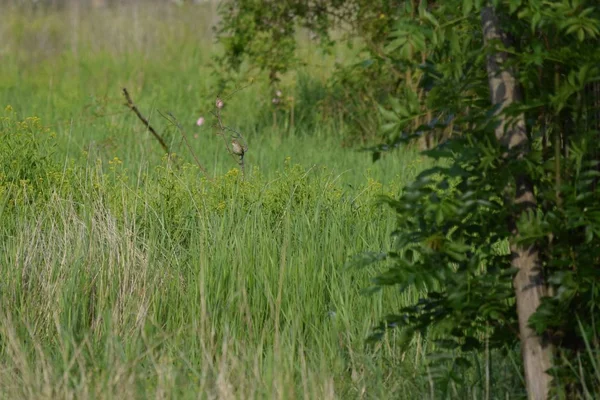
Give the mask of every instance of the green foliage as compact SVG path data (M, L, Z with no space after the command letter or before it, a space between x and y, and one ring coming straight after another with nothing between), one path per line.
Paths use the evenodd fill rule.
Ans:
M202 177L198 168L175 155L153 163L133 162L114 157L104 160L87 152L62 164L51 134L37 118L20 119L12 111L2 118L2 166L17 158L24 167L0 183L1 218L0 241L3 251L0 261L2 320L0 327L0 395L12 398L39 397L46 393L77 397L93 392L97 398L117 397L126 391L140 396L168 393L178 397L223 395L224 389L262 397L307 395L312 398L348 398L367 387L375 398L412 398L429 390L428 373L445 374L443 370L425 369L418 349L399 353L395 347L365 348L363 340L384 304L407 305L414 296L389 293L366 299L360 294L369 273L344 273L340 268L349 255L384 246L395 218L375 204L379 195L392 197L425 166L412 152L404 152L405 166L393 181L383 184L366 171L361 183L348 184L339 173L323 166L303 167L286 158L282 169L267 175L257 168L247 171L244 180L235 168L210 180ZM459 395L474 396L482 392L482 374L468 370L464 385L453 388ZM56 173L58 178L28 189L26 198L13 196L22 177L43 177ZM501 395L513 392L515 376L509 374L493 388ZM510 365L499 361L492 368L503 373L510 370ZM478 354L470 362L482 362Z
M410 2L382 0L378 1L366 0L340 1L336 0L269 2L250 0L233 0L225 2L221 8L221 21L216 33L224 48L224 54L217 59L220 71L226 71L229 67L239 71L244 64L252 71L257 69L268 74L269 83L277 88L286 73L295 71L308 63L298 57L300 48L307 47L308 52L314 53L314 41L319 40L319 51L326 53L340 53L339 44L345 45L351 53L359 54L359 63L353 56L337 58L334 71L326 86L326 93L321 102L310 105L314 109L319 108L323 123L335 123L341 120L348 126L350 138L365 140L378 136L379 118L376 105L396 96L399 85L405 80L406 62L400 63L384 54L384 46L400 16L408 20L416 13ZM409 35L409 41L405 43L398 37L394 42L408 53L415 40L422 46L417 25L413 24L416 35Z
M497 43L483 45L479 15L481 3L450 1L420 7L419 24L412 20L398 22L390 36L385 55L399 63L408 59L424 96L407 95L381 109L390 143L373 149L376 154L429 133L445 139L426 154L437 161L437 166L423 171L398 199L385 199L399 217L392 250L386 254L391 266L374 279L375 287L398 286L401 291L416 290L423 294L417 302L394 311L374 332L377 339L391 327L397 327L408 342L416 332L425 333L437 344L439 352L449 350L454 356L490 348L511 350L518 341L513 278L508 244L534 244L540 249L544 271L552 290L529 322L542 337L556 346L558 356L554 372L557 395L573 396L599 384L595 366L599 356L597 317L600 255L598 245L600 199L597 195L600 144L599 95L592 90L600 79L600 59L599 42L600 12L593 1L522 2L496 1L504 29L515 39L508 49ZM523 89L523 102L498 114L509 119L524 112L533 149L523 158L505 151L494 136L498 112L490 106L485 55L500 49L510 53L510 63ZM513 202L516 177L526 173L533 182L538 203L537 208L516 220L519 236L511 239L509 224L517 211ZM417 64L407 48L421 51L427 60ZM431 116L429 121L418 118L424 112Z
M0 330L0 395L13 398L38 397L47 392L76 396L94 392L98 398L117 397L125 391L137 394L169 393L179 397L222 394L222 385L244 394L269 397L280 391L288 396L307 394L316 398L346 398L367 385L381 398L409 398L426 384L426 379L397 386L395 377L419 370L411 356L404 362L400 354L388 349L365 349L361 340L374 320L371 306L380 307L384 298L397 303L396 295L366 302L356 282L366 279L366 274L342 274L339 268L348 255L385 242L394 220L373 203L380 194L395 195L414 169L387 186L369 178L352 189L337 174L323 167L306 168L286 160L283 169L268 177L255 168L243 179L236 168L211 180L201 178L199 169L174 156L152 166L128 163L115 156L106 162L88 153L63 165L56 162L54 139L37 117L21 120L11 111L2 120L2 156L3 176L0 187L1 220L0 243L3 250L0 262L2 319ZM296 374L299 364L304 364L305 378ZM118 383L123 370L127 370L127 381ZM286 381L285 386L273 386L273 380ZM29 179L26 191L20 182ZM45 179L57 172L57 179Z
M271 118L259 119L271 103L271 88L260 81L228 98L222 113L228 125L244 133L250 147L245 181L209 125L193 125L213 107L217 83L208 70L212 39L201 27L209 25L208 3L178 7L169 1L146 6L134 3L90 11L81 4L79 29L74 30L72 10L26 13L2 7L0 105L12 104L17 114L3 114L1 170L13 173L10 162L18 158L31 176L56 176L34 190L28 186L26 202L17 174L0 186L0 398L217 398L414 398L430 392L428 369L422 359L425 341L402 353L392 344L366 349L363 340L387 306L410 304L415 294L382 293L369 299L360 294L370 272L347 273L341 269L349 255L384 247L394 226L394 216L374 204L379 195L395 196L428 163L411 150L387 154L373 166L367 154L342 148L346 127L331 129L320 121L314 105L325 93L332 66L303 69L302 91L296 92L296 126L287 134L271 127ZM169 161L146 129L123 104L120 87L126 85L139 108L177 153L178 164ZM489 366L507 379L494 382L491 398L502 398L519 390L510 363L500 358ZM178 134L155 110L172 113L179 119L192 148L215 182L203 178ZM470 370L464 386L456 386L457 397L476 398L484 391L483 372ZM40 116L39 126L21 137L24 143L16 153L6 146L25 115ZM25 37L11 34L13 27L32 27ZM477 354L470 361L484 363L484 356Z
M299 28L308 30L321 40L322 44L327 47L333 44L332 35L335 28L345 25L352 27L347 39L352 39L358 36L379 45L390 31L391 21L389 15L396 12L397 4L392 1L383 1L375 2L360 0L345 2L337 0L321 0L313 2L295 1L282 2L272 1L268 2L252 0L228 0L221 7L221 21L217 31L219 39L223 43L225 52L221 61L234 68L239 68L244 60L249 60L252 66L268 72L272 83L277 83L281 74L299 65L300 61L295 57L296 35Z
M224 60L230 67L239 68L245 56L250 57L260 68L269 72L271 82L275 83L279 79L278 74L285 72L297 61L293 56L296 45L294 36L296 27L294 21L297 12L304 16L305 11L301 6L290 7L286 2L268 2L252 0L225 2L221 7L223 19L218 31L225 50Z
M540 209L520 222L523 240L540 242L557 291L532 323L560 346L559 383L588 387L588 397L595 397L598 340L589 319L597 300L597 202L588 186L595 186L593 109L580 91L596 78L597 54L593 44L595 11L591 2L512 1L503 9L517 42L512 49L527 103L507 113L526 111L535 151L525 160L502 159L494 138L478 13L481 1L434 2L364 1L342 2L351 10L342 14L339 2L310 2L337 6L306 20L300 11L283 33L302 37L304 25L324 39L328 56L278 35L267 23L289 24L281 2L258 9L256 3L243 3L254 19L265 13L268 20L230 26L252 57L237 53L241 72L260 62L281 81L270 87L261 80L225 100L224 119L247 136L250 147L245 181L209 128L192 125L212 107L221 83L208 75L212 41L206 30L211 16L207 5L135 4L91 11L82 8L79 29L64 21L78 21L70 10L22 13L3 7L0 88L0 104L13 104L19 115L40 115L50 131L35 119L22 120L10 113L2 121L0 203L0 398L222 397L291 398L524 398L518 369L514 367L516 334L505 216L510 215L510 187L515 171L527 170L535 180ZM344 272L339 269L350 255L365 252L361 265L383 259L390 272L378 279L375 289L400 282L403 291L380 291L368 299L360 294L373 270ZM180 155L163 160L154 140L122 104L118 88L127 85L141 110ZM341 149L343 139L372 135L381 123L389 143L379 146L370 172L366 154ZM407 140L427 135L451 139L428 154L437 166L406 187L431 162L402 147ZM193 149L215 178L204 180L174 130L154 110L172 111L180 120ZM373 346L363 346L371 327L390 309L394 314L379 334L396 321L401 326ZM286 133L271 124L272 113L290 120L293 103L296 125ZM334 30L335 46L324 33L341 20L352 34L340 38ZM398 211L399 221L372 203L382 195ZM567 131L568 150L554 144L554 133ZM398 242L389 254L381 253L392 231ZM285 101L270 109L275 89L283 90ZM301 72L295 82L284 72ZM549 26L560 34L543 36ZM246 85L228 81L226 89ZM555 80L554 65L564 66ZM221 66L218 79L231 72ZM561 180L556 182L557 158Z
M0 195L4 200L4 206L12 208L30 202L35 202L39 197L47 199L50 195L50 189L60 181L61 171L59 167L53 159L53 154L55 150L55 134L48 129L43 127L39 118L35 117L18 120L12 107L8 106L0 118Z

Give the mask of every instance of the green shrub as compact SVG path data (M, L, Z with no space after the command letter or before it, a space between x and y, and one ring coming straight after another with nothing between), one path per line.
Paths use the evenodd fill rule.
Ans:
M0 195L5 205L12 208L34 202L40 199L48 199L54 187L59 184L62 173L61 168L54 159L54 154L56 149L55 134L47 128L44 128L39 118L33 117L18 119L11 106L7 106L0 121Z

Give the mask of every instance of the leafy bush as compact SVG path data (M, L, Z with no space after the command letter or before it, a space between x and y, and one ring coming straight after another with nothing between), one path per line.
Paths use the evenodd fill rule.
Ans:
M18 119L11 107L7 106L0 120L0 192L2 196L4 205L12 208L27 203L34 202L39 198L48 198L51 193L50 189L60 182L61 171L58 164L54 161L53 157L55 150L54 133L43 127L39 118L33 117L22 119Z
M541 266L551 290L528 322L544 343L556 346L555 367L548 372L555 377L555 391L567 397L585 394L589 387L598 387L598 317L599 254L597 237L600 227L600 199L596 194L600 161L597 83L600 79L600 52L598 48L600 16L593 2L556 2L545 8L538 2L496 2L502 27L514 40L511 44L483 43L477 3L459 1L420 7L418 28L413 20L399 22L392 37L408 37L418 31L425 43L419 47L427 61L412 66L420 77L421 94L418 107L406 107L401 99L383 112L391 137L388 149L431 132L447 138L426 154L439 162L437 166L422 172L399 199L385 199L399 215L393 250L386 255L393 265L375 279L375 287L398 286L402 290L413 288L423 293L420 300L391 314L375 332L378 338L390 327L398 327L409 340L416 332L427 333L441 351L449 350L456 358L465 352L496 348L510 351L519 340L513 281L517 269L510 265L516 248L539 249ZM486 58L508 48L510 67L523 91L523 101L502 109L490 103ZM511 130L523 115L531 148L510 150L497 139L498 126ZM532 183L537 204L524 213L517 200L522 194L523 175ZM412 56L392 43L387 56L400 62ZM409 121L425 110L431 118L417 127Z
M250 0L231 0L225 2L221 9L221 20L217 30L217 35L224 48L224 54L216 58L219 71L231 70L248 72L258 70L266 74L273 90L278 89L285 74L300 70L307 63L297 55L305 43L311 53L317 41L320 51L331 54L335 43L343 43L350 53L360 53L358 61L354 55L350 55L336 65L319 104L309 103L313 113L317 112L325 123L338 123L342 120L348 128L348 139L364 141L378 136L379 119L376 111L378 102L386 102L390 96L394 97L401 83L410 76L405 75L406 65L394 63L384 55L383 47L390 35L399 15L414 15L414 10L407 2L359 0L347 1L325 0L308 3L303 1L269 2ZM294 96L302 102L305 98L306 92L301 82ZM301 39L307 36L309 41Z

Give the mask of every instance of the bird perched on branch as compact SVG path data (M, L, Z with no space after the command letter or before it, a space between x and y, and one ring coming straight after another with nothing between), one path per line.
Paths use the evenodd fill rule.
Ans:
M241 157L243 157L246 151L247 151L247 147L243 146L238 140L234 139L233 138L231 143L232 147L232 152L237 155Z

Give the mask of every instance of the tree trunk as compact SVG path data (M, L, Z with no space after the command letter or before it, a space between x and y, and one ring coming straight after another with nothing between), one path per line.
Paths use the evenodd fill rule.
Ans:
M594 82L587 85L584 92L585 96L585 102L587 121L585 128L589 130L595 130L600 133L600 86L600 82ZM600 172L600 152L596 149L592 155L594 160L598 162L596 169ZM600 177L595 177L591 186L591 190L594 191L598 188L600 181ZM597 139L600 139L600 134L599 134Z
M518 234L516 221L520 214L535 209L536 203L531 182L525 174L516 177L516 191L514 203L518 208L518 212L510 223L512 263L518 270L514 280L521 343L528 397L537 400L547 399L552 377L545 372L552 366L552 347L544 344L541 339L528 325L529 318L537 310L543 296L547 295L547 287L544 280L538 250L535 246L522 247L515 244L515 239ZM500 105L499 113L508 106L521 100L521 94L512 70L503 66L509 55L504 52L495 52L488 55L487 66L492 105ZM526 131L524 115L521 115L509 122L507 117L503 116L496 130L496 136L499 142L518 157L523 157L529 150L529 143ZM489 44L500 41L508 46L507 35L503 32L493 7L489 6L482 10L481 16L485 42Z

